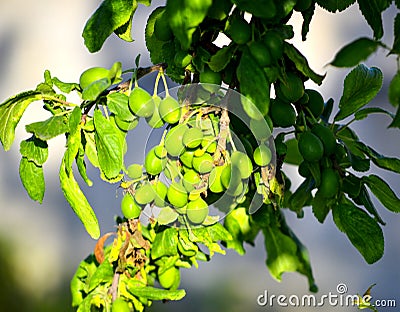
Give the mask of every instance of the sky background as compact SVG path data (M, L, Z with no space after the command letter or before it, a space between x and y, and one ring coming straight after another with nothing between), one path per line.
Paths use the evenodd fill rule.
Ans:
M24 128L25 124L42 119L40 102L28 108L17 130L14 144L8 153L0 148L0 246L1 257L11 263L9 270L0 270L0 280L13 280L21 295L21 300L32 301L43 307L57 299L60 291L67 295L65 303L69 305L69 281L80 261L93 250L95 243L86 233L82 225L66 202L59 188L58 171L65 143L62 139L52 139L49 143L50 156L44 168L47 187L43 205L32 202L23 188L18 175L20 141L29 137ZM109 67L116 61L121 61L125 69L133 67L136 54L142 53L141 66L151 65L145 48L143 29L151 9L140 6L134 20L133 43L126 43L113 36L108 39L100 52L91 54L85 49L81 33L86 21L101 2L71 0L67 3L52 0L30 1L17 0L9 1L0 0L0 102L19 92L35 88L43 79L45 68L62 81L77 82L82 71L93 66ZM372 291L373 298L395 299L400 306L399 270L400 252L399 243L400 217L387 211L377 203L377 207L386 225L383 229L385 237L385 256L374 265L368 265L342 232L337 231L330 214L322 226L315 220L309 208L305 209L305 219L297 219L294 214L287 213L288 223L309 250L315 278L320 290L316 296L335 292L339 282L347 285L349 294L362 293L373 283L377 284ZM199 269L183 270L182 285L187 291L187 296L181 302L155 305L150 311L186 311L190 305L191 311L307 311L311 308L275 308L259 307L255 299L266 291L274 295L309 294L306 278L296 273L284 274L281 284L271 278L265 265L265 254L262 237L257 237L256 247L246 246L247 254L241 257L229 250L226 256L216 255L211 263L201 263ZM307 82L307 86L322 91L326 100L331 97L338 103L343 89L343 80L349 70L327 66L340 47L360 36L372 37L372 32L360 14L355 4L343 13L331 14L318 8L311 25L311 30L305 43L300 41L301 17L296 13L290 21L295 27L296 36L292 41L308 58L311 66L316 72L327 75L322 88ZM114 229L113 217L121 212L116 185L107 185L100 180L96 170L89 168L89 175L95 184L90 188L82 186L99 218L102 234ZM357 123L353 127L361 138L383 154L390 156L400 156L399 130L386 129L390 121L387 117L379 115ZM385 57L386 51L380 50L365 64L380 67L385 74L383 90L372 104L393 111L386 98L388 84L396 69L395 57ZM142 147L149 128L142 126L129 135L128 141L131 145L126 158L127 163L143 161ZM388 45L392 44L392 22L397 10L392 7L384 13L385 35L383 39ZM377 173L388 181L396 193L400 195L399 176L372 168L371 172ZM300 182L294 167L286 166L286 172L293 178L293 188ZM355 308L325 307L321 311L356 311ZM61 306L58 311L72 311L68 306ZM5 306L0 306L0 311L13 311ZM395 308L386 308L378 311L395 311ZM152 82L148 78L143 84Z

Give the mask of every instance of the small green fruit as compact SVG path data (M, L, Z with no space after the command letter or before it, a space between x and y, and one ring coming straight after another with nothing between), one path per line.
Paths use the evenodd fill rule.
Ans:
M322 172L321 177L321 182L320 186L318 190L323 197L327 198L331 198L335 196L338 193L340 184L339 176L337 172L331 168L327 168Z
M198 173L203 174L210 172L214 166L214 162L212 157L210 154L206 153L201 156L198 157L194 156L192 161L192 165L193 167Z
M153 189L150 183L143 183L137 190L136 188L135 197L135 201L140 205L144 205L149 204L154 200L155 196L154 190Z
M157 175L161 173L164 169L168 160L165 158L160 158L156 156L155 149L159 146L156 146L151 149L147 154L145 158L145 161L144 166L146 170L147 173L151 175Z
M189 127L185 124L180 124L170 129L165 138L165 147L168 153L172 156L176 157L182 154L185 150L185 148L183 144L183 136L186 131Z
M126 193L121 201L121 211L124 217L128 219L138 218L141 212L141 208L140 207L135 201L133 197L130 193Z
M301 154L306 161L313 162L319 161L322 157L324 153L323 143L321 141L318 137L309 131L306 131L300 135L298 142L298 146L300 154Z
M293 73L294 72L289 72L288 71L287 76L285 81L280 81L279 83L275 84L277 94L278 94L282 97L289 102L293 103L297 101L303 96L304 92L304 86L303 82L300 77Z
M272 58L271 56L268 48L264 41L253 41L249 44L249 48L252 55L261 67L266 67L271 65L272 63Z
M275 62L279 60L283 55L283 41L281 37L275 32L273 31L268 31L263 38L264 41L269 50L269 52L272 58L272 62Z
M306 88L305 93L308 97L308 101L306 105L305 105L311 112L314 117L317 118L321 115L324 109L324 101L322 96L318 91L311 89L307 89Z
M230 25L228 29L228 34L235 43L240 44L244 44L248 42L251 38L251 27L244 18L243 18L239 16L235 16L230 22Z
M204 69L201 73L200 71L199 79L201 83L205 84L209 84L220 85L222 81L222 78L221 73L217 72L215 72L212 70L206 65L205 64Z
M180 184L176 182L173 182L169 187L167 193L167 197L169 202L175 207L180 208L186 205L188 201L188 194L185 188Z
M332 130L329 128L321 124L315 124L312 129L312 133L316 135L321 141L324 147L324 154L328 156L334 153L335 152L336 144L336 138Z
M173 287L176 288L178 287L180 279L180 273L179 269L174 266L165 271L161 274L158 274L158 278L161 286L166 289L169 289Z
M109 74L109 70L105 68L101 67L93 67L84 71L81 75L79 79L79 83L82 89L83 89L87 88L90 84L96 81L104 78L108 78Z
M181 115L180 106L177 100L170 96L168 96L161 100L161 101L159 105L159 113L162 119L166 122L170 124L174 124L178 122L180 118Z
M194 127L186 130L183 136L183 141L184 145L188 148L194 148L198 147L201 143L203 138L203 133L201 129Z
M161 98L157 96L155 97L153 97L154 105L155 106L154 109L153 113L151 116L151 117L146 118L146 120L149 126L155 129L158 128L162 127L164 124L164 123L160 116L159 111L159 104L161 100Z
M155 104L152 97L147 91L140 87L135 87L131 92L130 96L129 97L129 107L134 114L140 117L148 118L152 116L153 113L155 108Z
M168 189L166 185L162 182L159 180L152 185L152 186L155 193L155 197L154 202L155 206L162 208L166 206L166 202L165 201L167 194Z
M132 130L138 125L139 121L139 120L135 115L135 118L131 121L125 121L121 119L117 116L115 115L114 117L115 123L119 129L125 132Z
M294 125L296 121L296 113L293 107L290 103L285 102L278 99L272 99L270 103L270 107L269 112L274 126L285 128L290 127Z
M130 312L131 310L128 303L124 299L120 297L113 301L111 308L111 312Z
M249 157L245 153L238 151L234 151L231 156L231 158L232 166L237 168L238 170L239 168L240 175L242 179L246 179L249 178L253 170L253 166L251 161Z
M138 164L131 164L127 169L127 173L128 177L134 180L141 178L143 173L143 166Z
M209 210L208 204L200 197L197 198L197 199L188 203L186 211L186 214L190 222L194 223L195 224L199 224L203 223L207 216L208 216Z
M265 166L269 164L272 158L272 153L269 147L263 144L256 148L253 154L253 158L255 163L259 166Z
M226 166L215 166L210 173L208 180L209 187L210 191L214 192L215 193L219 193L223 192L225 188L224 187L221 180L221 176L222 172L225 167Z

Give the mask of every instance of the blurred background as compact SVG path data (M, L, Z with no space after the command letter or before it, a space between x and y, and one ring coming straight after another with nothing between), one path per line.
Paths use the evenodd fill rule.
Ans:
M47 187L43 205L32 202L25 192L18 176L19 156L19 142L28 137L23 125L41 118L41 104L37 103L30 106L17 129L15 143L9 152L0 151L0 311L72 311L70 305L69 282L80 262L93 250L95 243L86 233L82 225L66 202L59 188L58 171L65 143L61 138L49 141L50 157L44 167ZM35 1L14 0L10 1L1 0L0 7L0 102L19 92L35 88L43 79L43 71L48 68L53 75L66 82L77 82L82 71L93 66L109 67L116 61L122 61L124 69L133 67L136 54L142 53L141 66L150 66L149 55L145 48L143 31L146 20L152 9L140 5L134 20L134 43L126 43L113 36L107 40L102 50L91 55L84 46L81 34L86 21L101 2L72 0L65 2L47 0ZM233 311L308 311L312 308L283 308L257 305L257 297L265 293L278 295L309 294L306 278L296 273L284 274L281 284L271 278L265 265L266 256L262 238L258 237L256 247L247 246L247 253L244 257L227 250L227 256L216 255L211 263L201 263L199 269L183 270L182 285L187 291L187 295L181 302L155 303L150 311ZM385 256L374 265L368 265L344 235L337 230L330 214L323 225L319 224L307 207L304 219L297 219L294 214L287 213L288 223L309 250L313 268L320 295L331 293L335 294L338 283L346 283L349 294L362 294L373 283L377 284L371 292L375 299L395 299L400 306L400 272L397 267L400 260L400 216L388 212L377 203L380 214L387 224L383 229L385 237ZM296 27L293 42L308 58L311 66L317 73L327 73L323 88L310 83L306 86L322 91L326 100L331 97L338 101L342 92L343 80L349 70L327 66L340 47L360 36L372 36L372 32L360 14L357 5L339 14L331 14L318 8L313 19L307 41L301 42L299 31L302 17L295 13L290 22ZM113 217L121 212L116 185L107 185L100 180L96 170L89 168L89 176L94 182L93 188L83 187L98 216L103 234L114 229ZM378 115L353 125L359 136L381 153L390 156L400 156L400 130L386 129L390 121L387 117ZM388 85L396 70L396 59L380 49L366 64L380 67L385 75L383 91L372 104L393 111L386 97ZM132 146L127 155L127 163L143 161L143 139L149 128L141 127L128 139ZM393 41L393 19L398 11L393 6L384 13L385 34L384 41L390 46ZM399 177L388 172L378 171L373 166L371 172L377 173L389 182L396 193L400 195ZM323 311L357 311L354 307L335 307L325 306L318 308ZM285 171L294 178L293 188L298 185L296 169L286 165ZM398 308L383 308L378 311L398 311ZM153 7L164 2L153 0Z

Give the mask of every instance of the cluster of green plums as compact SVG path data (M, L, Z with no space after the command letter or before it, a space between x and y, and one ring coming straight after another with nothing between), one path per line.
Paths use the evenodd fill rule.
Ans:
M138 218L145 205L173 209L181 218L181 222L197 225L204 223L209 214L210 194L228 195L239 203L248 190L247 182L254 170L254 166L266 167L272 159L272 153L266 141L262 142L249 157L245 151L237 150L231 139L230 129L221 130L220 121L222 109L208 104L181 106L177 100L168 95L164 99L157 100L145 91L136 87L130 93L129 106L135 115L146 118L151 126L167 125L166 130L159 144L151 148L147 153L143 164L131 164L126 169L126 173L130 180L125 183L126 190L121 203L122 214L127 218ZM150 123L156 114L160 122ZM221 136L227 140L226 145L220 142Z

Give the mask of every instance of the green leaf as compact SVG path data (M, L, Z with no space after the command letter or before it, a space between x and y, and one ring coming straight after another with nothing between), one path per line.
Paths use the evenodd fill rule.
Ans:
M85 25L82 36L83 36L86 46L91 53L99 51L107 38L116 30L128 22L135 11L137 7L137 2L134 0L104 0L100 6L90 18Z
M400 104L399 107L398 106L396 114L392 122L388 127L393 128L393 127L400 128Z
M309 27L313 16L315 11L315 3L314 3L306 10L301 12L303 19L301 34L302 34L302 40L305 41L306 39L306 37L309 31Z
M107 105L110 111L116 115L121 119L125 121L131 121L135 119L136 118L133 114L129 108L128 101L129 103L129 97L125 94L117 92L113 93L111 93L107 95Z
M42 203L45 191L45 182L44 177L43 170L42 166L40 166L29 160L25 157L22 157L20 162L19 171L21 181L28 194L32 200Z
M249 99L251 100L261 113L262 115L266 115L269 111L270 91L270 85L265 76L264 71L260 67L256 61L252 56L248 48L245 48L243 52L240 62L237 68L237 77L239 81L241 93ZM250 76L253 79L249 79Z
M123 149L124 141L119 131L116 126L112 124L109 120L102 115L101 111L97 109L94 112L95 138L95 142L97 151L98 159L101 170L107 179L112 179L118 176L123 166Z
M370 190L382 204L384 206L389 210L396 213L400 212L400 200L393 191L390 187L384 180L377 176L372 174L373 175L365 176L364 175L363 180Z
M354 201L359 204L363 205L370 214L373 215L377 222L383 225L387 224L383 221L375 207L373 203L365 186L363 184L360 190L360 193L357 198L354 198Z
M71 92L80 88L78 83L67 83L60 81L57 77L53 77L52 80L53 83L61 92L69 94Z
M346 9L351 5L357 1L355 0L316 0L317 4L328 11L333 13L337 11L342 11Z
M192 1L194 0L168 0L166 7L166 13L168 17L171 28L173 31L174 35L178 38L181 43L183 50L187 50L190 48L192 40L192 35L196 29L204 19L210 6L212 5L212 0Z
M43 165L46 161L48 157L48 145L46 141L43 141L39 139L34 136L33 136L28 139L20 142L20 154L24 157L25 157L30 161L34 162L35 164L39 166Z
M400 173L400 159L392 157L388 157L380 154L370 147L361 142L357 142L356 147L370 158L375 165L383 169L384 169L398 173Z
M164 13L165 7L157 7L150 15L147 21L145 32L145 39L147 48L150 53L150 57L153 64L155 64L163 62L162 52L162 48L165 42L158 39L154 34L154 26L155 22L159 16Z
M277 13L277 9L273 0L261 0L257 1L249 0L232 0L232 1L240 10L248 12L255 16L262 18L269 19L273 18L276 14Z
M68 118L64 115L55 115L44 121L37 122L26 125L26 131L34 134L38 138L44 141L46 141L59 135L65 133L69 131Z
M400 13L398 13L395 18L394 21L394 39L391 51L389 52L392 54L400 54Z
M151 5L151 1L153 0L137 0L137 2L146 6L150 6Z
M130 279L127 284L128 291L133 295L140 298L145 298L149 300L181 300L186 294L185 290L169 290L157 288L149 286L141 287L137 287L137 283L134 279Z
M97 268L96 270L91 277L89 281L88 289L87 289L89 292L96 288L96 287L102 283L107 283L111 284L114 274L114 272L112 264L108 261L103 261Z
M367 263L371 264L379 260L383 256L384 250L384 239L382 230L375 220L369 216L366 212L358 208L351 203L339 203L333 210L333 217L336 224L341 231L345 233L351 242L363 256Z
M222 70L228 65L232 58L235 52L237 47L234 45L228 45L230 46L225 46L218 50L216 54L213 55L208 63L209 67L214 71L216 72L220 72Z
M388 94L389 102L395 107L399 107L400 105L400 72L397 72L395 76L392 79L389 86Z
M163 208L162 208L158 216L157 217L157 222L162 225L166 225L173 222L177 219L179 214L178 213L176 210L170 207L165 207Z
M151 251L151 255L152 259L157 259L164 256L175 256L178 252L177 248L178 240L178 232L176 228L167 228L162 231L157 233L154 240Z
M88 159L93 166L97 168L100 168L97 151L96 146L95 137L95 133L93 132L88 132L84 131L85 143L84 147L85 153Z
M299 264L297 254L297 245L290 236L283 234L281 230L277 224L271 224L270 226L262 229L265 239L265 246L267 253L267 258L266 263L270 273L272 277L281 282L282 274L286 272L293 272L298 270Z
M320 86L322 82L325 76L326 75L319 75L313 71L310 67L306 58L302 55L300 51L296 49L293 45L287 42L284 42L284 52L287 56L295 65L298 70L307 77L308 77L314 82Z
M78 153L81 142L81 123L82 113L80 108L76 107L72 112L69 119L69 133L67 139L67 149L65 153L65 165L68 175L72 167L73 162Z
M327 199L323 196L322 196L320 192L317 191L312 201L312 211L317 220L322 224L325 220L331 208L331 206L327 204Z
M358 111L354 114L354 118L357 120L361 120L366 118L368 115L373 114L380 113L385 114L393 118L394 116L393 114L381 108L377 107L367 107L369 108L365 108Z
M359 8L367 22L370 26L374 33L374 37L379 40L383 35L384 32L382 20L382 12L387 8L388 8L392 1L390 0L357 0Z
M284 161L286 163L296 165L298 166L303 160L303 158L300 153L298 147L298 143L297 139L293 138L290 139L285 142L285 143L287 147L287 152Z
M72 170L67 174L65 163L65 155L60 166L60 172L59 172L61 188L63 192L66 199L75 213L84 225L86 230L90 236L94 239L98 239L100 236L100 230L98 221L96 216L94 212L83 193L75 179Z
M93 184L93 182L88 178L86 170L85 156L85 152L84 147L81 143L78 153L76 157L76 162L78 169L79 172L82 178L88 186L92 186Z
M26 109L32 102L37 101L42 99L41 93L37 91L26 91L28 92L23 92L12 97L11 97L4 102L0 104L0 140L3 146L5 151L7 151L10 149L15 137L15 129L21 118L23 114Z
M106 77L93 82L83 90L82 95L82 99L89 101L93 101L97 99L107 88L111 86L111 80L107 77Z
M342 96L340 100L339 107L340 109L338 113L335 117L336 121L342 120L357 111L372 100L377 94L382 87L383 77L382 72L376 67L369 68L361 64L352 70L346 77L344 83L344 87Z
M379 45L379 42L368 38L362 37L364 38L359 38L343 47L336 55L334 59L330 64L337 67L353 67L357 65L362 61L366 60L370 55L376 51Z
M121 39L127 42L132 42L134 41L132 37L132 30L133 24L132 24L134 13L134 11L133 11L128 21L124 24L115 30L114 33Z
M311 198L312 197L311 192L313 183L312 183L311 179L305 179L299 186L293 194L291 195L289 200L290 210L298 212L301 211L306 204Z

